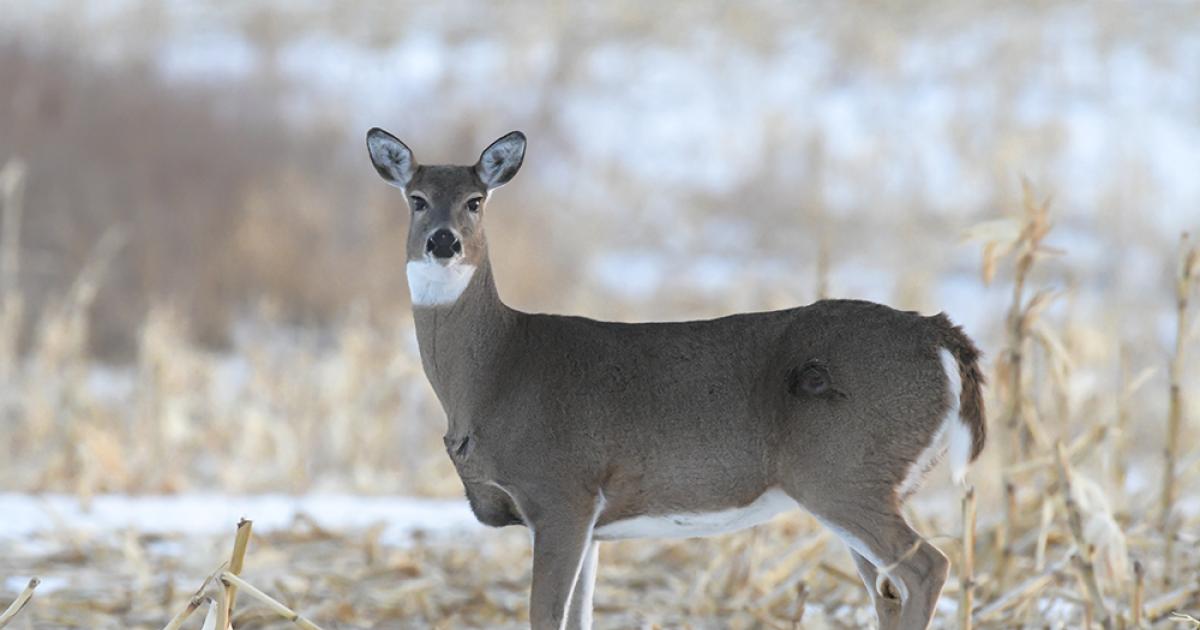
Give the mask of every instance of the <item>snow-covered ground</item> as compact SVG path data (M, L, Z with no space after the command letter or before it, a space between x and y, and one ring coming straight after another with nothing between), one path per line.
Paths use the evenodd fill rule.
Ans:
M252 519L256 532L269 532L291 527L300 516L310 519L320 527L333 531L363 529L380 524L385 527L380 541L389 544L402 544L415 532L458 533L480 528L465 500L450 500L334 494L311 494L296 496L277 494L247 496L195 493L159 496L99 495L84 501L74 496L55 494L42 495L3 493L0 497L0 543L62 533L84 538L114 535L129 530L142 534L214 535L231 532L240 518Z

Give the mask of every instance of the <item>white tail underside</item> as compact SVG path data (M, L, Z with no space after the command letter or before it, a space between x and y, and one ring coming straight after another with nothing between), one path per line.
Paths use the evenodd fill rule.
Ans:
M906 477L898 489L898 494L902 497L909 495L917 489L927 473L933 468L947 451L952 480L959 485L965 485L965 479L970 461L973 436L971 428L962 421L960 413L962 386L962 381L957 361L947 349L940 348L939 355L948 385L949 405L941 424L928 445L917 460L912 464Z

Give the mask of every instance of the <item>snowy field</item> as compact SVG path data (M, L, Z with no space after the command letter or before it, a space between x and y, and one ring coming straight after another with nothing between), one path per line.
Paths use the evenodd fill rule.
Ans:
M120 536L125 530L154 535L211 536L225 534L242 518L252 520L258 532L272 532L291 527L299 520L310 520L324 529L342 531L382 526L380 542L398 546L409 542L414 532L456 534L472 533L481 528L463 500L316 494L248 496L211 495L198 493L161 496L100 495L84 499L69 495L8 494L0 494L0 513L5 514L0 526L0 539L11 542L48 537L67 537L86 539Z

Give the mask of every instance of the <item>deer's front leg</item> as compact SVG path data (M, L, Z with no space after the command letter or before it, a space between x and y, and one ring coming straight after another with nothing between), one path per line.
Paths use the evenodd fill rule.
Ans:
M572 606L571 600L583 566L593 550L592 532L599 506L581 509L564 505L533 520L532 525L534 532L533 572L530 605L531 626L535 630L561 630L567 626L568 611ZM577 610L576 623L583 623L582 600ZM585 616L590 619L590 609Z
M593 598L597 567L599 542L593 540L585 552L582 565L569 606L568 616L566 626L568 630L590 630L592 626L593 612Z

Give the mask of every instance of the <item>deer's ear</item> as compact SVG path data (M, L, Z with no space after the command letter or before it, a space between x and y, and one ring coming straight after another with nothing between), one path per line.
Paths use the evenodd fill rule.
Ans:
M407 187L416 171L416 164L411 151L404 143L383 129L373 127L367 134L366 140L368 149L373 165L383 179L395 187L403 189Z
M515 176L523 162L526 146L526 137L519 131L513 131L498 139L484 150L474 168L477 174L489 190L497 188L505 184Z

